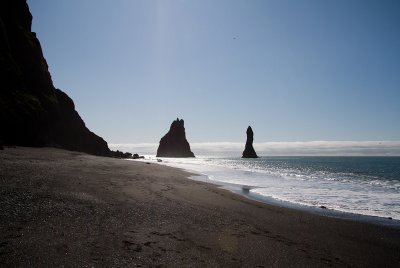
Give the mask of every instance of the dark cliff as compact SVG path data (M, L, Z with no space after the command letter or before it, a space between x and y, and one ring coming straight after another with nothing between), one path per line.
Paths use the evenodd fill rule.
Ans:
M258 158L258 157L253 147L254 134L251 127L249 126L246 131L247 137L245 148L244 152L243 150L242 158Z
M62 91L54 87L48 67L43 55L40 43L35 33L31 31L32 16L25 0L1 0L0 6L0 123L2 131L0 133L0 143L27 146L52 146L99 155L109 155L110 151L105 140L88 130L76 110L72 99Z
M194 155L191 151L190 146L186 138L184 124L184 120L177 118L177 120L173 121L171 125L168 133L162 138L161 138L159 146L157 152L157 157L194 157Z

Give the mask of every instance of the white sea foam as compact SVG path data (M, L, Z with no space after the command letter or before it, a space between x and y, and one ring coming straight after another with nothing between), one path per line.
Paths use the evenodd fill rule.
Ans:
M387 180L372 176L366 176L349 172L333 172L304 167L299 169L289 165L270 165L267 160L261 161L205 157L195 158L163 158L162 164L192 171L208 176L209 180L216 183L236 185L240 188L244 186L248 187L251 194L302 205L317 207L323 206L338 211L395 219L400 220L400 180ZM156 161L155 156L147 156L145 161Z

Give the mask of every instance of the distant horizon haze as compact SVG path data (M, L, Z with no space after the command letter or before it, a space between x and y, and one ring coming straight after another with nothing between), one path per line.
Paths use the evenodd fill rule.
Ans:
M245 143L246 126L253 126L255 143L286 141L354 141L358 142L379 141L395 142L400 140L400 1L371 1L367 0L331 1L241 1L134 0L97 1L91 0L77 1L28 0L33 19L33 29L39 38L55 86L66 92L74 100L76 108L90 130L101 136L110 144L133 143L158 143L176 117L185 119L186 134L190 143L221 142Z
M400 141L310 141L304 142L299 141L295 142L256 142L253 144L256 151L259 156L346 156L400 156ZM245 142L194 142L190 143L191 149L196 156L221 156L240 157L245 147ZM147 155L155 155L159 144L155 143L121 144L109 143L111 150L118 150Z

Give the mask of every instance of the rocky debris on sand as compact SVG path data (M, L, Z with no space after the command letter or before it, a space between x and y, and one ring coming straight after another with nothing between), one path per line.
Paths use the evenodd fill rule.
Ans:
M140 156L140 155L136 153L134 154L133 155L133 159L144 159L144 156Z
M195 157L186 138L184 124L184 120L178 118L174 121L173 121L168 132L165 136L161 138L159 146L157 150L157 157Z
M126 152L125 153L118 150L116 151L111 151L110 154L111 157L120 158L133 158L132 155L132 153Z
M254 134L251 127L249 126L246 131L247 137L245 148L244 152L243 150L242 158L258 158L258 157L253 147L253 139Z

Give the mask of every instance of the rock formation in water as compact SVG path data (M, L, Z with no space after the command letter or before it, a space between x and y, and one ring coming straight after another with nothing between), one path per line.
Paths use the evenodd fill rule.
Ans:
M35 33L31 31L32 16L25 0L0 0L0 124L1 128L0 137L0 143L5 145L9 144L25 146L52 146L72 150L81 151L98 155L109 155L110 151L106 142L101 138L86 128L85 124L75 109L72 99L62 91L54 87L46 61L43 56L40 43Z
M170 128L169 132L162 138L161 138L159 146L157 150L157 157L195 157L191 151L190 146L186 138L184 124L184 120L177 118L177 120L173 121Z
M249 126L246 131L247 137L245 148L244 152L243 150L242 158L258 158L258 157L253 147L253 144L254 134L251 127Z

